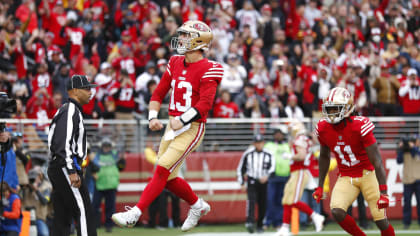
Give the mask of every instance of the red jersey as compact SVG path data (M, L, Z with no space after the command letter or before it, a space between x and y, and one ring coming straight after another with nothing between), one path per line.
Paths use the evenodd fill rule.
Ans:
M83 39L85 35L85 31L81 28L80 27L70 28L70 27L66 29L66 32L68 36L71 43L70 58L70 60L81 52L83 45Z
M295 149L299 146L304 148L306 152L305 157L305 159L301 161L291 160L290 165L290 172L302 169L308 169L310 164L310 159L312 154L310 150L311 144L311 140L305 135L298 135L293 142L292 149L292 156L296 155L297 154L297 150Z
M326 146L334 153L338 164L339 171L341 176L360 177L363 175L363 170L375 170L367 155L365 148L375 143L376 141L373 132L375 126L368 118L361 116L350 116L351 121L345 122L341 122L338 124L330 124L325 119L321 119L318 123L315 132L321 145Z
M172 89L169 108L169 115L174 116L179 116L192 107L198 110L201 116L198 122L205 122L209 111L212 107L218 84L219 84L223 76L223 67L217 62L212 61L205 58L194 63L188 63L184 62L185 56L172 56L169 61L167 68L152 96L150 101L158 101L160 104L171 87Z
M136 69L137 66L138 68L141 64L139 60L134 57L128 56L126 57L121 57L115 58L112 62L112 66L117 70L116 77L119 77L119 73L121 69L125 69L128 73L133 82L135 83Z
M224 102L220 100L221 101L216 102L213 113L213 117L220 118L231 118L238 117L239 109L236 103L233 102L225 103Z
M37 74L33 80L32 81L32 88L34 94L38 89L45 88L51 96L53 91L51 77L48 72L41 74Z
M312 84L316 81L317 81L317 71L315 70L311 67L306 65L302 65L301 69L298 74L299 77L302 78L304 84L303 87L303 103L308 104L312 104L315 98L314 94L310 92L310 88Z

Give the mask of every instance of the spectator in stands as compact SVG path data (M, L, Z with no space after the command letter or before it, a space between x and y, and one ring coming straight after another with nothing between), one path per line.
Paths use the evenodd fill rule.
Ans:
M291 153L289 145L287 141L287 127L281 126L275 129L273 135L273 140L266 143L264 147L265 148L272 153L275 161L275 168L274 173L271 174L268 180L267 195L267 203L266 220L265 225L268 226L272 225L273 227L278 228L281 226L283 215L282 198L285 185L288 179L290 174L290 170L289 161Z
M278 59L273 61L270 72L270 79L277 94L282 97L286 95L287 88L291 83L291 78L286 69L285 61L282 59Z
M403 110L403 114L407 116L415 116L419 114L420 114L420 91L419 82L420 82L417 76L417 71L413 68L412 68L408 70L407 75L407 81L404 86L401 86L399 90L399 95L401 102Z
M123 169L123 163L125 163L125 159L121 159L119 152L113 147L112 141L106 137L102 139L101 148L98 152L93 160L93 164L97 166L98 171L95 175L96 181L96 186L92 202L94 211L96 212L96 218L97 226L100 227L101 212L100 208L102 199L105 199L105 226L106 232L112 232L113 223L111 217L115 211L117 187L119 186L120 178L119 171Z
M36 222L37 232L39 236L49 236L49 230L46 222L49 208L48 207L52 190L52 186L50 182L45 178L43 173L41 167L35 165L28 173L29 183L23 190L23 194L22 204L25 209L34 208L36 215Z
M67 90L67 86L68 82L70 79L70 64L66 63L61 63L58 70L58 74L57 72L53 77L52 81L53 89L54 92L58 92L62 94L64 102L65 101L67 101L68 97Z
M404 229L408 229L411 225L412 213L412 206L411 202L413 194L414 194L418 203L420 202L420 171L419 173L420 165L420 139L418 135L413 138L404 138L400 141L398 145L397 156L397 164L403 164L403 172L402 181L404 185L403 190L403 196L404 200L403 205L403 219ZM420 226L420 204L417 204L417 221Z
M242 91L247 75L247 71L243 65L241 65L241 61L238 55L233 53L229 53L227 56L227 64L224 64L224 76L221 82L220 87L221 89L225 89L228 90L231 95L233 99Z
M321 65L319 68L318 73L317 80L313 82L310 89L311 93L315 95L314 103L317 108L315 109L319 111L321 110L322 102L323 98L324 98L328 95L328 91L332 88L334 87L334 84L331 80L331 72L327 66Z
M304 115L303 111L298 105L298 98L295 94L291 93L293 94L289 94L287 101L287 105L285 108L285 112L288 118L301 121L304 117Z
M240 110L241 114L240 116L249 118L252 117L262 117L260 116L268 117L269 115L268 111L262 99L259 95L255 93L255 90L253 85L249 83L245 83L244 90L235 98L235 102L238 106Z
M394 116L399 114L398 110L398 91L400 87L400 84L396 77L387 73L383 68L380 77L376 78L375 82L373 84L373 88L376 89L377 95L377 105L380 111L383 116Z
M232 102L231 100L231 96L228 90L222 90L220 93L220 98L217 99L213 110L213 117L218 118L235 118L239 116L239 109L236 103Z
M160 77L158 77L157 72L156 64L152 61L148 61L145 68L145 72L144 72L137 77L135 84L135 89L138 94L141 91L145 92L147 89L146 85L147 85L150 80L154 80L157 83L159 83L160 79Z
M10 187L6 180L1 183L3 187L2 190L4 191L0 194L8 201L2 201L7 203L3 205L3 209L0 220L0 235L18 235L21 231L22 218L21 209L21 201L19 195L16 194L14 188Z

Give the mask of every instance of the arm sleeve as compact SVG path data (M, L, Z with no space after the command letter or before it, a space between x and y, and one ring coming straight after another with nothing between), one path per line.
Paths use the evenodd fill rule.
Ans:
M152 95L150 101L156 101L160 103L162 103L162 102L165 97L171 86L171 77L170 73L167 68L167 70L162 77L158 85Z
M243 175L244 175L246 171L247 155L249 153L245 152L242 156L237 169L237 173L238 181L241 185L245 183L244 182Z
M69 102L67 111L66 111L57 119L56 126L54 134L54 139L56 147L57 155L61 158L65 158L66 167L70 175L71 174L76 172L74 167L72 155L73 155L72 148L72 144L78 142L73 142L74 136L74 126L79 124L79 116L75 115L76 109L75 105Z
M217 88L217 84L219 84L214 80L206 80L201 83L200 88L200 96L199 101L195 104L194 108L196 108L202 117L206 116L212 107Z
M408 83L406 85L399 88L399 92L398 93L400 97L404 97L409 91L410 87Z
M18 198L16 198L12 204L12 211L9 211L11 212L5 211L3 214L3 216L8 219L19 219L21 214L21 200Z
M362 122L360 134L363 145L365 148L375 143L376 141L376 139L373 134L373 131L375 127L373 123L367 118L365 118Z

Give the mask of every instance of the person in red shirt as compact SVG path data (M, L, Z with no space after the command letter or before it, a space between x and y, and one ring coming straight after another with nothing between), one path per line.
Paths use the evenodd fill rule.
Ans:
M77 13L74 11L69 11L67 14L67 22L66 27L61 30L65 31L60 33L60 34L69 40L71 44L70 52L69 56L69 60L72 61L79 53L83 52L83 40L86 34L83 28L79 27L76 25L78 18Z
M32 92L35 93L39 90L39 89L44 88L47 90L49 96L52 96L52 89L53 89L51 77L49 73L48 72L48 65L44 62L40 63L42 64L38 64L37 73L32 81Z
M181 55L171 56L167 68L152 96L149 105L149 128L153 131L161 130L164 126L158 118L158 114L161 107L161 102L171 88L169 111L170 120L167 126L159 148L157 165L153 177L144 190L137 204L133 207L124 212L114 214L112 218L115 223L121 226L131 227L135 225L141 215L165 187L179 197L185 200L191 207L187 218L181 228L182 231L187 231L195 227L201 217L210 211L210 205L203 200L198 198L189 185L183 178L178 177L178 172L187 155L198 147L203 138L207 116L212 106L218 85L223 77L224 70L221 64L204 58L204 51L208 50L213 37L211 30L203 21L187 21L177 30L178 36L171 41L171 47Z
M310 63L302 65L301 69L298 73L299 81L303 84L302 89L303 87L303 93L302 91L303 97L302 101L303 105L303 109L305 117L312 117L312 112L316 106L315 104L314 106L315 97L313 93L311 93L310 89L313 83L317 81L317 77L318 71L317 73L318 64L319 60L315 57L311 59Z
M404 115L410 116L417 116L420 112L420 81L418 77L417 76L417 72L414 68L410 68L407 73L407 77L406 81L399 89L399 96L403 110Z
M299 122L293 122L290 127L292 140L292 152L290 164L290 176L285 186L282 200L283 210L283 221L282 225L277 232L275 236L290 236L290 225L291 221L292 207L295 207L302 211L312 218L315 225L316 232L320 232L323 228L323 224L325 220L325 217L315 212L304 202L300 200L302 196L305 187L311 177L310 174L309 169L312 153L310 150L312 142L306 134L306 130L303 124Z
M330 162L330 153L333 152L337 160L339 172L339 176L332 193L330 206L333 217L344 230L350 234L360 236L366 235L359 227L351 216L347 214L347 210L361 192L368 203L373 219L380 230L382 236L394 236L395 233L393 228L386 217L385 210L389 205L389 199L387 194L386 175L376 140L373 134L375 126L368 118L362 116L358 116L354 113L354 109L353 99L349 91L343 88L337 87L330 90L322 105L324 118L318 122L315 132L320 144L319 171L319 182L313 196L319 203L323 196L323 189L325 178L329 168Z
M120 49L120 54L121 56L116 58L111 62L112 66L116 71L116 77L118 77L120 72L120 70L125 69L134 83L135 83L136 75L136 68L141 66L144 63L142 63L135 57L133 57L133 54L130 47L124 44L123 44Z
M228 90L223 90L222 92L221 90L220 100L219 98L216 102L213 112L213 117L218 118L234 118L239 116L239 109L236 103L232 102L231 100L231 96Z

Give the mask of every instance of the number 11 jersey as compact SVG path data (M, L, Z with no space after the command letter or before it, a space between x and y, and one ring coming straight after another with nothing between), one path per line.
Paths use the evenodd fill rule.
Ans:
M326 146L334 153L338 164L339 171L341 176L360 177L363 175L363 170L375 170L367 155L365 148L375 143L376 140L373 134L374 125L368 118L361 116L351 116L350 118L337 124L330 124L325 119L321 119L318 123L315 132L321 145Z
M160 104L171 87L172 88L169 107L169 115L174 116L179 116L192 107L193 107L199 111L201 117L197 122L205 122L209 111L212 108L218 84L219 84L223 76L223 67L218 63L204 58L194 63L185 63L185 56L172 56L168 62L167 69L152 96L150 101L158 101Z

